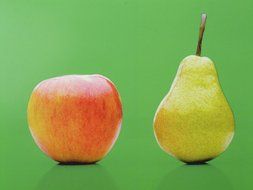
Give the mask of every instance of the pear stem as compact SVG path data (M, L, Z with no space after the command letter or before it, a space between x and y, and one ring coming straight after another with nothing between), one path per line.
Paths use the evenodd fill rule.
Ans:
M201 16L201 24L199 30L199 35L197 48L196 53L197 56L201 56L201 51L202 41L205 29L206 22L207 16L204 12Z

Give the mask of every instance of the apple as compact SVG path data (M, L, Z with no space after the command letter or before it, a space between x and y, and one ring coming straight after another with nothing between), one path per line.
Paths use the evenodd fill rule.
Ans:
M54 160L63 163L84 163L82 164L94 163L106 156L114 144L120 132L122 119L122 106L120 96L114 84L107 78L101 75L96 74L92 75L69 75L57 77L42 81L34 89L28 102L28 122L31 133L36 143L43 152Z

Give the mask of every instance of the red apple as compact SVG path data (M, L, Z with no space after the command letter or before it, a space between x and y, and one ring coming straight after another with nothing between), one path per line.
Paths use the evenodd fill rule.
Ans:
M43 81L36 86L31 95L28 106L28 122L31 133L36 143L45 154L57 161L63 163L69 163L73 162L80 163L93 163L99 161L109 152L117 138L120 131L122 119L122 107L119 94L113 83L105 77L100 75L68 75L54 78Z

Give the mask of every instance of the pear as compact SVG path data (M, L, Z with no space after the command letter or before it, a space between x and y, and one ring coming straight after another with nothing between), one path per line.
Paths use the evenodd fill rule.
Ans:
M159 105L154 118L154 133L160 147L166 152L180 160L186 163L204 163L220 155L229 146L234 134L234 119L232 111L226 99L220 86L216 70L213 61L207 57L201 57L201 46L206 20L206 14L202 14L202 18L200 28L199 37L196 55L191 55L183 59L180 65L172 85L168 93Z

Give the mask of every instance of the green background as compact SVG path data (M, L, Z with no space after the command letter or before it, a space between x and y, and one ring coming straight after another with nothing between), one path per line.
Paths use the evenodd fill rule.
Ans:
M211 0L207 1L195 0L91 0L78 1L74 0L14 1L0 1L0 84L1 88L0 97L0 146L1 150L0 163L0 189L35 189L40 190L63 189L147 189L252 189L253 157L252 99L253 95L252 85L253 55L252 51L253 31L253 1ZM124 115L122 130L114 147L107 157L96 165L82 166L61 166L47 157L38 149L31 136L27 126L26 111L29 95L36 84L42 80L56 76L68 74L92 74L99 73L110 78L116 85L121 95L123 103ZM206 31L203 43L203 54L213 59L219 74L221 85L233 109L236 120L236 133L232 143L226 152L207 165L191 166L185 165L163 152L159 147L154 137L152 127L153 117L159 103L168 91L180 62L186 56L195 53L201 11L208 14Z

